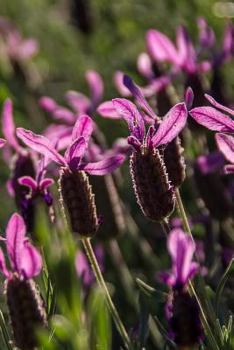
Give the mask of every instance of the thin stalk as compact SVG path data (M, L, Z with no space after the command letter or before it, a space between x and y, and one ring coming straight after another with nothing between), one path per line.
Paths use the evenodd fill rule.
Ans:
M98 283L103 291L105 295L107 304L110 312L112 316L118 330L122 338L127 349L131 350L131 344L130 339L124 326L121 320L117 310L112 300L105 282L103 276L96 258L89 238L83 238L82 241L83 244L88 258Z
M214 349L218 350L219 348L215 339L212 332L208 322L201 303L193 285L191 281L189 281L189 287L190 291L194 296L198 304L200 311L201 315L201 319L203 326L206 331L208 336L209 336L213 349ZM183 204L180 194L179 189L176 189L176 198L178 209L179 212L183 223L184 229L191 237L194 241L192 234L188 220Z

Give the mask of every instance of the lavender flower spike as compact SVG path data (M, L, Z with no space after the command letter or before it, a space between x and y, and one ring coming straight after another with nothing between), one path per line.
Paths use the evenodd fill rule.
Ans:
M25 235L26 233L26 227L22 217L16 213L11 216L6 229L6 245L9 263L11 268L9 269L6 264L3 252L0 248L0 270L7 279L6 288L7 301L14 337L15 345L19 348L27 350L33 350L38 346L35 331L37 326L46 326L47 322L46 317L46 313L43 306L43 302L35 283L32 278L37 276L41 272L42 266L42 259L39 252L28 240Z

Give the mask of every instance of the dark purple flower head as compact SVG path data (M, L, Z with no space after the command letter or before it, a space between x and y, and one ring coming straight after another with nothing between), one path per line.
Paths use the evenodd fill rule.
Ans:
M21 216L16 213L11 216L6 229L6 245L8 257L10 263L11 269L7 268L3 252L0 248L0 270L9 281L12 277L16 274L19 279L25 280L29 279L38 275L42 268L42 259L40 254L36 248L29 242L25 235L26 233L26 229L24 221Z
M98 162L88 163L84 161L84 156L87 149L90 138L93 131L93 124L92 120L89 116L85 115L78 119L72 131L72 141L65 153L64 156L60 155L50 141L45 137L41 135L35 135L32 131L21 128L17 128L17 136L29 147L30 147L35 151L44 155L56 163L63 167L69 168L73 171L82 170L92 175L103 175L113 171L123 163L125 157L121 155L118 155L104 159Z
M187 287L189 281L195 274L198 270L198 264L193 261L193 256L196 248L194 242L191 237L180 229L173 229L170 233L168 238L167 245L168 250L172 260L172 268L170 273L162 273L161 276L162 278L168 285L174 289L183 289Z

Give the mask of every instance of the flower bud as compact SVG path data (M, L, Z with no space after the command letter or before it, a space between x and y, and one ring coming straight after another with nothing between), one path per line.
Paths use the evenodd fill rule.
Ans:
M145 216L154 221L160 221L170 215L174 208L175 202L175 197L173 188L170 184L164 163L162 157L157 149L150 151L146 149L141 152L134 152L131 157L130 162L130 168L134 189L138 204L140 205L141 209Z
M61 201L66 210L69 220L71 228L73 232L82 236L89 237L93 236L96 232L98 228L98 222L97 211L95 201L95 197L92 191L92 188L89 182L89 178L84 171L72 171L67 168L62 168L60 174L59 184L59 188L61 196Z
M37 327L45 327L47 324L46 314L45 310L43 306L43 302L35 283L32 279L26 280L21 280L15 276L7 281L7 287L6 291L7 295L7 301L14 338L15 345L19 348L23 350L34 350L37 346L36 332Z
M185 168L186 168L184 159L183 154L182 156L184 150L181 145L181 142L179 137L177 137L167 145L164 151L164 160L168 175L171 182L174 187L178 187L182 184L185 179L186 174L185 173Z

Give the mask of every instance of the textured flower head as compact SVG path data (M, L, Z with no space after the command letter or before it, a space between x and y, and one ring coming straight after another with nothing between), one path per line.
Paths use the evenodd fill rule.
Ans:
M13 275L17 274L18 278L23 279L29 279L38 275L42 268L42 259L40 254L36 248L29 242L26 236L26 227L23 218L16 213L11 216L6 229L6 243L7 253L10 264L10 269L7 268L3 252L0 248L0 269L1 271L7 279L11 279Z
M170 233L168 238L167 245L168 250L172 260L172 268L170 273L163 273L162 276L163 280L171 287L175 289L187 288L186 287L190 279L194 276L198 269L198 264L193 261L193 256L196 248L194 242L191 237L184 232L180 229L173 229Z
M61 166L66 167L73 171L79 170L83 170L92 175L103 175L113 171L122 164L125 158L123 155L118 155L106 158L98 162L88 163L84 161L84 158L93 129L93 121L89 116L84 115L78 119L72 131L72 141L65 153L64 156L60 155L49 139L41 135L35 135L32 131L21 128L17 128L17 135L26 145L35 151L44 155Z

